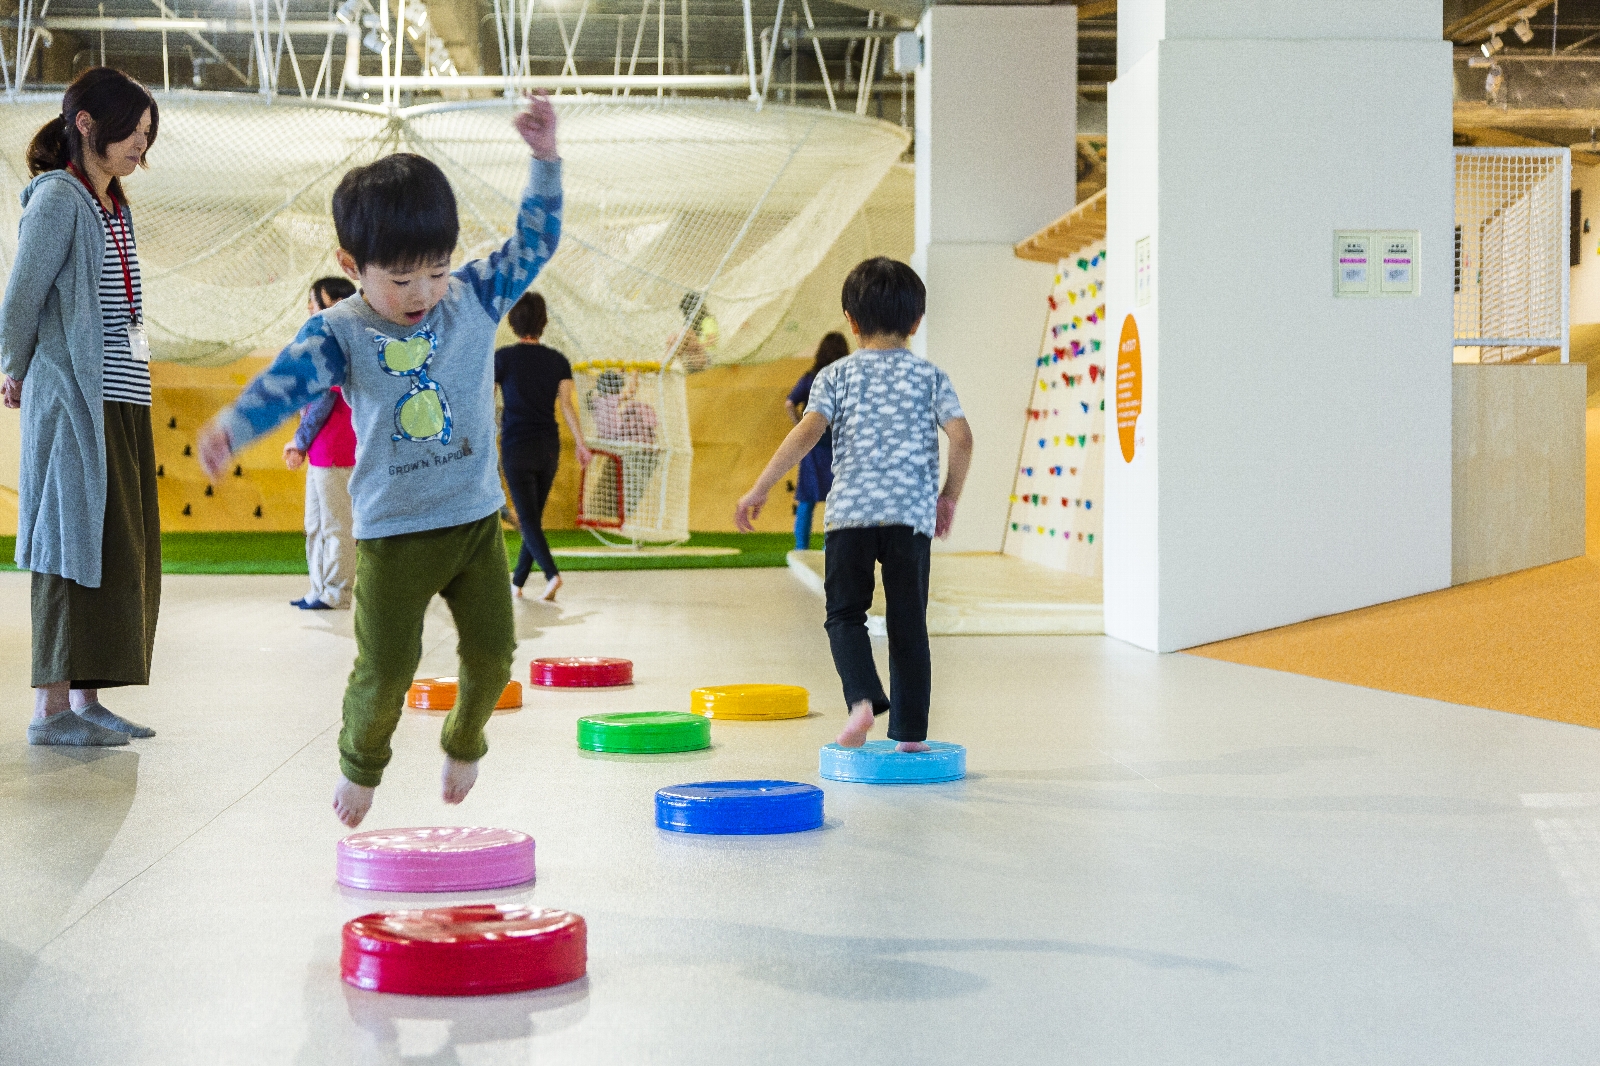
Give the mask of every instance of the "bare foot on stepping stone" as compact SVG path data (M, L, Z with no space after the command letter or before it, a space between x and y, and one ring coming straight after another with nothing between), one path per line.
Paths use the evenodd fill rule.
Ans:
M466 762L447 757L442 771L443 798L445 803L453 805L461 803L466 797L474 785L478 774L478 766L476 762Z
M896 746L896 751L902 753L912 753L927 752L932 750L930 746L923 742L899 742Z
M355 784L341 777L334 796L333 808L342 823L351 828L357 828L368 813L374 798L375 788Z
M859 748L863 746L874 721L873 706L869 701L864 700L854 704L845 729L837 738L837 745L846 748Z

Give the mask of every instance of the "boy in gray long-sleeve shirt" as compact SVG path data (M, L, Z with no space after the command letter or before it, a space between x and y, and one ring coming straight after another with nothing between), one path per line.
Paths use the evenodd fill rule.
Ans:
M201 435L201 462L214 479L225 469L232 453L264 434L331 387L339 385L352 409L358 444L350 486L358 551L355 623L357 658L345 693L335 811L352 828L364 818L391 754L389 743L420 657L423 617L433 594L446 598L459 634L460 695L443 728L443 799L458 804L472 788L486 745L482 731L509 678L516 639L499 513L504 503L494 445L493 337L500 320L555 251L560 232L561 180L553 110L544 96L532 96L514 123L535 156L513 235L498 252L448 271L459 232L454 196L442 171L421 157L399 153L348 173L333 196L340 266L363 286L361 294L312 317L293 341Z

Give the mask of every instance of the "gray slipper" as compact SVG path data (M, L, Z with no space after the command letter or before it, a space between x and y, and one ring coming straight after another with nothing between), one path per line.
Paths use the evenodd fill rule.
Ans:
M139 739L145 739L156 735L155 730L134 723L119 716L97 701L75 712L78 716L98 726Z
M28 727L29 744L36 745L92 746L119 746L128 744L128 737L124 734L104 727L71 712L62 712L30 723Z

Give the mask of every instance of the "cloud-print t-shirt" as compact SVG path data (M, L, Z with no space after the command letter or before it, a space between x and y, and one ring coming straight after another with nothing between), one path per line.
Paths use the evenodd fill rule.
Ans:
M832 431L834 481L826 499L825 524L827 530L904 524L931 538L935 531L939 468L938 427L964 415L950 380L942 370L905 349L885 350L863 349L823 369L813 383L806 411L826 418Z

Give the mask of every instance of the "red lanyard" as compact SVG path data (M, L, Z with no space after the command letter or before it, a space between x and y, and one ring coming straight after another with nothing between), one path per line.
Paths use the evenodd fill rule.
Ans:
M139 316L132 282L130 256L124 238L119 233L118 225L123 225L123 207L119 202L115 217L100 204L99 197L95 196L96 206L101 213L108 237L112 242L118 253L130 309L130 321L137 323ZM74 164L68 163L68 170L79 179L94 196L93 187Z

